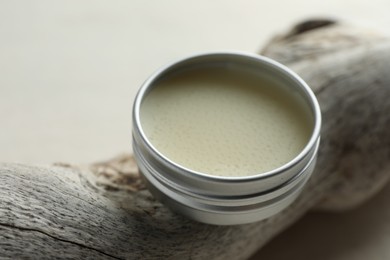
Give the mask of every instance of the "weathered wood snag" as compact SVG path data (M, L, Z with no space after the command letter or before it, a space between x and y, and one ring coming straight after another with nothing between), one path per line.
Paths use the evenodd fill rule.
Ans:
M0 258L31 258L44 259L61 258L84 259L246 259L273 237L292 224L313 207L329 210L342 210L357 206L375 194L390 179L390 39L366 29L362 29L326 20L316 20L299 24L289 32L272 40L261 53L289 66L305 79L314 90L322 107L323 119L322 141L316 170L302 194L289 208L269 219L256 223L234 226L213 226L194 222L172 212L155 200L145 188L140 180L135 163L131 155L124 155L108 161L87 166L77 166L62 164L50 166L33 166L5 163L0 165Z

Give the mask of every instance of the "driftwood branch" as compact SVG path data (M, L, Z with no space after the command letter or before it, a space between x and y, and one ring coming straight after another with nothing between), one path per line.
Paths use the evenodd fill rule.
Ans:
M0 164L0 258L23 258L122 259L246 259L268 241L293 223L310 209L342 210L357 206L375 194L390 178L390 78L388 68L390 64L390 39L370 31L323 20L302 23L287 33L272 40L263 51L264 55L269 56L288 65L305 79L316 93L323 111L323 122L322 141L316 170L301 196L287 209L275 216L257 223L235 226L212 226L194 222L172 212L155 200L145 188L140 180L135 163L131 155L124 155L109 161L86 166L74 166L63 164L51 166L30 166L15 164Z

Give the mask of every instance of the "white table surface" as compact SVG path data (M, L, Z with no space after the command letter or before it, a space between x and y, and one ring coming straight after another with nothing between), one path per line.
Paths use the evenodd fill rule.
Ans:
M189 1L170 0L160 1L124 1L80 0L54 1L0 0L0 162L45 163L62 162L85 163L109 158L123 152L131 152L131 113L132 101L139 86L154 70L175 59L198 52L229 49L256 52L272 35L287 29L293 22L314 16L339 17L384 29L390 28L390 0L344 0L313 1L307 0L285 1L280 0L266 1L251 1L207 0ZM348 257L348 253L337 250L344 241L334 240L339 242L335 252L345 255L325 259L390 259L390 224L383 220L383 232L369 243L356 241L353 257ZM344 216L319 217L315 216L301 223L269 246L287 247L283 242L293 238L293 243L308 243L310 253L316 245L315 237L330 235L327 227L306 240L299 235L314 226L322 226L322 221L333 223L350 223ZM302 259L300 250L288 250L292 254L284 254L279 252L270 259ZM367 225L376 219L367 218L351 228L359 231L359 225ZM375 214L390 216L390 211L377 210ZM371 236L373 231L366 226L363 230ZM333 244L333 240L326 241L319 239L321 243ZM373 202L381 203L383 196ZM335 238L340 234L339 230L335 230ZM389 188L385 194L390 195ZM296 231L298 227L303 231Z

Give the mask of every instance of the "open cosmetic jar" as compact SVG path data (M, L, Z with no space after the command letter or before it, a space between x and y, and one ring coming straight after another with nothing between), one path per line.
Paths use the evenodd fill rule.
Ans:
M151 193L158 199L173 210L200 222L218 225L242 224L262 220L282 211L294 201L301 191L314 169L320 140L321 114L318 103L313 93L304 81L288 68L268 58L253 54L238 52L218 52L191 56L168 65L155 72L141 87L134 102L133 113L133 149L138 166Z

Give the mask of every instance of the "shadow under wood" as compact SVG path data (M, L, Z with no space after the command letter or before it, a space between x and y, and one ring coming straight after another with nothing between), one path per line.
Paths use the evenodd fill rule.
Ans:
M390 194L390 185L388 185L379 194L367 203L356 209L340 213L311 213L306 216L297 223L273 240L266 246L252 257L251 260L262 259L285 260L295 259L306 260L312 259L321 260L346 260L348 259L361 260L371 259L380 260L390 259L390 206L389 202Z

